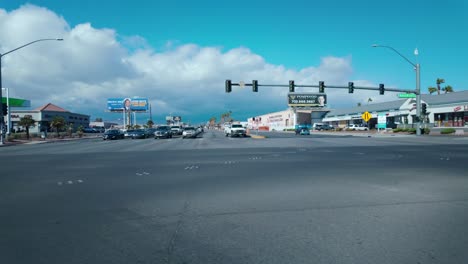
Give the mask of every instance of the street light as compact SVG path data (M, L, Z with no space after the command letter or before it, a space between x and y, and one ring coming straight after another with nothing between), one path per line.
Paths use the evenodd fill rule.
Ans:
M9 51L2 54L0 52L0 88L2 88L2 76L1 71L2 65L1 61L2 57L8 54L37 42L46 41L63 41L63 39L61 38L54 38L56 39L50 38L46 38L48 39L39 39L28 43ZM5 126L4 122L3 109L0 108L0 145L3 145L5 140ZM0 101L2 98L2 89L0 89Z
M419 137L421 134L420 126L421 118L421 104L420 83L420 64L418 63L414 63L404 56L399 52L397 50L390 46L375 44L373 44L372 47L381 47L390 49L396 53L414 67L415 67L416 73L416 88L415 92L416 96L416 101L417 107L416 111L417 121L417 126L416 133ZM415 52L416 57L419 53L417 49L416 48Z

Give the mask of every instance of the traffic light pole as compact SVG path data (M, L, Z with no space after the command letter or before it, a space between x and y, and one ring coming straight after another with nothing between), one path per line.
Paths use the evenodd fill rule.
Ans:
M4 131L5 133L4 118L3 107L0 107L0 145L4 145L5 141L5 136ZM1 68L2 70L2 62L1 64L3 54L0 54L0 100L1 102L3 97L2 92L2 73Z

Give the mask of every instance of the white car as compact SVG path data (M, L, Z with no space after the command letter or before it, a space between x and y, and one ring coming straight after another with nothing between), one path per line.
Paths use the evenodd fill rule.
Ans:
M365 131L369 130L368 127L364 126L361 126L356 124L352 124L348 126L347 129L358 131Z
M198 133L196 131L194 127L185 127L182 133L182 138L196 137Z

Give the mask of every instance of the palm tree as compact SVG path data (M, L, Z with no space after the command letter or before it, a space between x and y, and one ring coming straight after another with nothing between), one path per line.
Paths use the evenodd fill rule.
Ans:
M367 102L368 104L373 101L372 98L368 98Z
M358 107L361 107L362 105L359 101L357 104Z
M148 120L146 125L150 128L152 128L154 124L155 123L151 120Z
M433 93L438 91L438 89L434 87L428 87L428 91L432 96Z
M18 124L20 126L21 126L26 129L26 136L29 141L29 129L30 127L34 127L36 121L30 116L25 116L21 118Z
M445 93L449 93L454 91L453 90L452 86L448 85L443 88L442 89Z
M56 129L57 137L59 137L59 131L64 128L66 124L65 121L64 117L60 116L55 116L52 121L50 125L51 125L51 127Z
M437 86L437 91L439 96L440 95L441 87L440 89L440 84L445 83L445 80L441 78L437 78L436 82Z

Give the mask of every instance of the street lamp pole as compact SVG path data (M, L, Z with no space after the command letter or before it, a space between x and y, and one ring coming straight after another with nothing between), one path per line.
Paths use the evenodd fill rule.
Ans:
M8 54L35 43L37 42L44 41L63 41L63 39L59 38L52 39L48 38L49 39L39 39L28 43L9 51L2 54L0 52L0 101L2 98L2 75L1 71L2 65L1 60L2 62L2 57ZM5 142L5 128L4 117L3 108L0 107L0 145L3 145Z
M420 64L418 63L415 64L395 49L393 47L384 45L373 44L372 47L381 47L390 49L396 53L414 67L416 72L416 87L415 91L416 97L416 111L417 123L416 135L419 136L421 135L421 128L420 130L421 124L421 100L420 79Z

